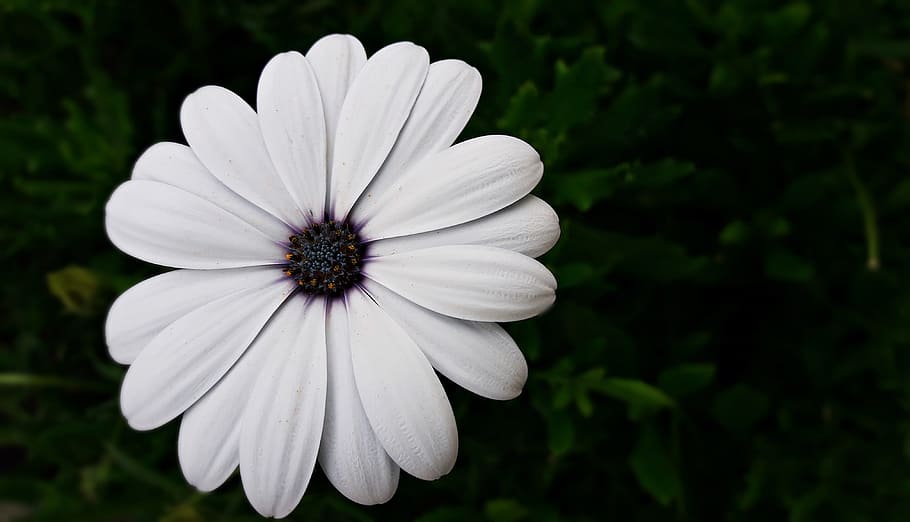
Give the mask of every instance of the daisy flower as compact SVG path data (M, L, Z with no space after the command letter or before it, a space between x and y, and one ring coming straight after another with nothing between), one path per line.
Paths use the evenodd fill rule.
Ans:
M188 482L204 492L220 486L239 465L243 488L253 507L264 516L285 517L300 502L318 461L329 481L346 497L361 504L385 503L397 489L400 469L420 479L435 480L453 469L458 445L455 417L436 372L480 396L502 400L518 396L526 379L528 366L515 343L496 322L521 320L541 313L554 303L556 280L535 258L548 250L559 237L558 217L547 204L529 193L541 179L543 166L535 149L517 138L493 134L453 144L475 108L482 88L479 71L457 59L430 63L426 49L405 41L389 45L368 58L359 40L344 34L321 38L307 53L280 53L266 65L259 79L255 110L227 89L207 85L186 97L179 117L187 144L157 143L139 157L130 179L115 190L106 206L106 230L113 244L132 257L177 269L139 283L114 301L106 323L106 338L112 358L129 366L120 395L121 410L131 427L152 430L182 415L178 444L179 462Z

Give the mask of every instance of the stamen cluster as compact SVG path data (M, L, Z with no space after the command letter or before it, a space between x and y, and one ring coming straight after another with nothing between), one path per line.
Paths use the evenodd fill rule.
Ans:
M360 280L362 247L359 243L356 235L348 224L334 221L327 221L303 229L300 233L290 237L289 253L285 256L288 262L284 271L286 275L295 279L298 285L304 292L313 294L338 295Z

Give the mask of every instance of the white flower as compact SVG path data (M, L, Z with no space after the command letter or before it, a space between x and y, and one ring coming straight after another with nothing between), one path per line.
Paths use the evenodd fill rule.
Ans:
M485 136L453 145L478 102L482 82L477 70L456 59L430 63L425 49L407 42L388 45L368 59L358 39L334 34L319 40L304 56L295 52L280 54L268 62L259 80L256 111L229 90L207 85L186 98L180 120L188 144L156 143L137 160L131 179L116 189L106 207L106 228L111 241L124 252L145 261L179 269L144 281L123 294L112 306L105 329L112 358L129 366L121 392L121 408L130 425L141 431L156 428L183 414L177 449L186 480L204 492L220 486L238 465L249 502L264 516L284 517L291 512L303 496L317 460L334 487L356 503L373 504L387 501L396 491L400 469L421 479L434 480L453 469L458 444L454 415L434 369L468 390L493 400L517 397L527 377L527 365L511 337L494 321L515 321L539 314L554 302L556 282L549 270L532 258L548 250L559 237L558 217L546 203L530 194L544 168L532 146L509 136Z

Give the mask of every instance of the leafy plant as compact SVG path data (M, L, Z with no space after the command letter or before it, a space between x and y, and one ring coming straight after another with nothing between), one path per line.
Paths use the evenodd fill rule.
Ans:
M508 326L529 360L530 380L519 400L494 405L451 386L462 447L453 473L431 484L403 477L396 498L387 505L366 508L345 501L318 474L292 520L689 520L894 521L910 519L910 219L910 4L895 0L821 0L814 2L731 0L556 2L537 0L430 2L333 2L310 0L148 2L7 0L0 4L0 346L0 520L143 521L257 520L235 479L211 495L186 487L176 462L176 426L140 434L126 428L116 402L123 369L108 359L102 333L107 304L151 270L112 249L103 232L103 204L144 147L161 140L181 140L178 112L182 97L202 85L219 82L252 101L260 68L277 51L306 48L321 35L338 31L358 34L370 50L400 39L425 45L434 59L459 57L480 68L486 90L464 138L499 132L520 136L539 149L547 169L539 191L560 213L563 238L544 259L560 280L556 307L536 321Z

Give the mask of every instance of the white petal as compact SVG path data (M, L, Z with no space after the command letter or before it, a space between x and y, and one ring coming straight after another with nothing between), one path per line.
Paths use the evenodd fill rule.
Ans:
M327 169L331 168L337 126L342 107L349 88L367 60L365 51L360 41L350 35L333 34L323 37L314 44L306 54L317 80L322 101L325 119Z
M477 138L463 142L425 158L414 165L397 180L375 203L376 212L363 224L362 237L376 239L419 233L460 224L488 215L517 201L529 193L540 180L543 172L543 166L536 151L528 144L514 137L495 135Z
M420 350L402 329L362 291L350 291L346 296L348 311L353 369L359 394L371 426L387 452L404 471L424 480L433 480L448 473L454 465L457 455L458 440L454 415L444 390L430 364Z
M265 360L271 355L271 346L263 346L261 340L265 335L260 335L225 376L183 415L178 438L178 455L180 464L187 481L201 491L213 491L227 480L239 463L239 444L242 413Z
M276 275L264 274L258 283L205 305L182 317L164 329L138 356L126 374L120 394L121 409L131 427L138 430L146 430L161 426L183 412L207 392L236 362L254 339L268 319L295 287L292 281L276 270Z
M262 516L285 517L297 506L305 491L311 477L317 456L322 432L326 395L326 373L325 300L321 298L307 298L299 293L286 303L265 329L260 340L262 347L270 351L268 361L259 376L243 414L240 442L240 467L244 490L251 504Z
M331 303L327 317L328 377L328 390L323 434L319 454L319 462L329 481L345 496L355 502L367 505L385 503L395 494L399 479L399 467L387 454L370 426L358 394L352 367L347 313L343 302L336 300Z
M445 315L462 319L492 322L521 320L540 314L552 305L555 299L556 280L547 268L537 261L522 254L494 247L466 245L436 247L369 259L364 264L364 274L404 297L424 307Z
M392 150L376 176L358 201L352 213L355 221L364 221L376 212L375 201L394 186L396 181L413 163L450 146L467 123L479 100L482 82L480 74L476 69L459 60L444 60L431 63L425 81L412 110Z
M507 332L495 323L460 320L436 313L415 304L369 279L365 279L363 285L379 306L395 320L421 349L434 368L457 384L470 391L486 398L504 400L515 398L520 394L528 375L528 368L522 353Z
M132 179L156 181L175 186L209 201L240 218L276 241L286 240L293 232L285 223L235 193L213 176L186 145L161 141L145 151L136 162L132 174Z
M384 47L372 56L357 76L348 93L339 117L330 182L331 212L336 219L344 219L358 197L376 173L394 145L401 129L408 117L427 74L429 59L426 50L409 42L401 42Z
M155 181L133 180L122 184L115 190L106 206L106 230L111 241L121 250L132 256L152 263L179 268L216 269L282 263L286 249L243 220L208 201L176 187Z
M275 56L265 67L260 78L257 97L257 111L265 143L277 171L292 197L309 220L323 221L326 186L326 139L324 114L318 86L307 59L297 52L287 52Z
M514 251L536 258L548 251L556 242L560 235L559 220L557 214L547 203L533 195L528 195L519 201L499 211L479 219L444 229L380 240L370 243L368 247L368 255L377 257L437 246L467 244L491 246Z
M145 346L168 325L199 307L244 288L274 278L277 268L268 266L222 270L175 270L146 280L130 288L115 300L108 313L105 330L107 344L112 358L122 364L131 364Z
M244 100L229 90L215 86L206 86L189 95L183 103L180 113L181 125L187 141L195 154L214 176L235 192L292 226L299 226L304 216L291 197L286 186L276 171L266 148L256 113Z

